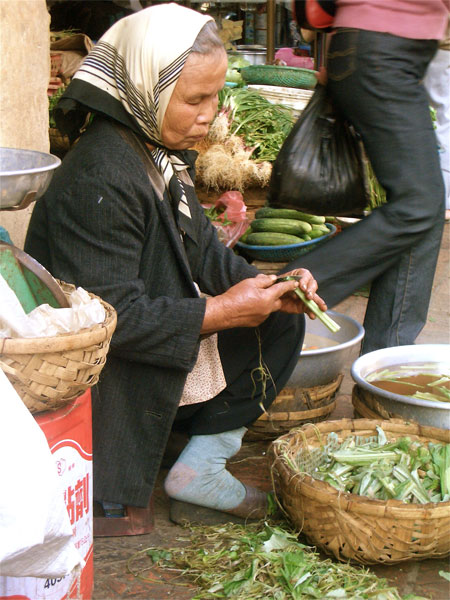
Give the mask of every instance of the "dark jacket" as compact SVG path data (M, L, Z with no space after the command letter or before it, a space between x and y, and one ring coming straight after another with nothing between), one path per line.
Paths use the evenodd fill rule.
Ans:
M224 246L218 239L214 228L205 216L192 188L186 190L192 215L192 228L182 243L168 194L160 200L152 187L142 158L124 139L110 121L97 118L56 171L46 194L37 202L30 222L25 245L26 251L45 266L54 276L93 292L114 306L118 314L118 324L99 383L93 390L94 498L141 506L147 505L161 461L187 374L195 364L206 301L195 294L194 280L206 294L218 295L240 280L257 274L257 270ZM193 165L195 153L186 153Z

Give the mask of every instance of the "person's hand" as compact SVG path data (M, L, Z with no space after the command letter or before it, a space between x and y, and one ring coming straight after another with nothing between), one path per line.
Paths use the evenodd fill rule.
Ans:
M326 86L328 77L327 74L327 70L325 66L321 66L318 71L315 75L317 80L320 85Z
M283 306L290 303L286 296L299 285L297 281L288 281L273 285L277 277L273 275L258 274L256 277L243 280L221 295L207 299L205 316L201 332L203 334L209 333L236 327L255 327L261 323L273 312L283 309ZM302 303L298 301L296 310L285 312L301 312L298 308Z
M290 276L295 276L299 277L298 286L305 294L308 300L314 300L320 309L323 311L327 311L327 306L323 299L317 294L318 285L312 274L306 269L297 269L283 274L283 277ZM311 319L315 319L316 317L307 307L296 294L292 292L289 292L281 298L282 302L281 310L284 312L293 313L306 313ZM274 287L281 285L283 283L277 283Z

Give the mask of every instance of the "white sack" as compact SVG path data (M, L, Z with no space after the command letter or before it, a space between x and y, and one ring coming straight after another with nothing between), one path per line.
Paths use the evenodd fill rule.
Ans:
M4 278L0 274L0 337L22 338L51 337L61 333L75 333L82 329L105 321L105 309L97 298L91 298L87 291L79 287L71 293L69 300L72 308L54 308L47 304L43 304L37 307L27 315L24 310L14 291L10 288Z
M71 573L75 567L83 568L85 563L74 544L72 529L54 459L49 448L45 435L12 386L1 369L0 372L0 480L0 575L10 577L43 577L57 578Z

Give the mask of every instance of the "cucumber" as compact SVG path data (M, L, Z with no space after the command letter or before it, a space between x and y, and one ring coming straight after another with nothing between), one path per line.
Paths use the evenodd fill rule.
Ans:
M319 231L321 231L325 234L330 232L330 229L325 225L314 225L313 224L312 229Z
M299 220L291 219L267 218L259 218L252 221L251 226L253 232L275 232L301 236L302 234L310 232L312 228L311 224Z
M297 236L275 232L255 232L248 235L246 239L246 244L250 245L259 246L270 246L291 245L296 244L303 243L303 239Z
M252 231L251 227L248 227L244 233L239 239L240 242L245 243L248 236Z
M322 230L313 228L312 230L308 235L312 238L310 239L315 239L321 237L322 237L327 234ZM329 230L326 231L329 232Z
M294 209L279 209L268 207L264 207L257 210L254 217L258 219L263 218L274 218L295 219L305 221L311 224L323 224L326 220L324 216L318 216L305 213L298 211Z

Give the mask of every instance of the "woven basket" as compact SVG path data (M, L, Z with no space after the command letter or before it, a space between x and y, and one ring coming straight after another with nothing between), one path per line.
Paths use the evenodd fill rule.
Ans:
M266 413L265 413L249 427L245 438L249 440L272 440L296 427L309 423L315 423L325 420L332 412L336 406L335 397L344 376L340 373L335 380L325 385L321 385L310 388L285 388L276 398Z
M0 339L0 366L31 413L59 409L97 383L99 375L105 364L111 338L116 326L116 312L112 306L90 293L91 298L98 298L105 310L106 317L104 322L82 330L74 334L65 334L44 338L8 338ZM63 282L59 282L65 294L69 296L76 287Z
M381 404L379 402L375 396L357 385L354 385L352 392L352 405L353 403L355 417L381 419L389 420L393 418L404 419L401 415L389 411ZM408 419L408 421L414 421L414 419Z
M381 501L354 494L340 492L328 483L314 479L309 475L322 460L323 453L337 447L328 440L328 433L335 432L341 441L353 434L365 439L377 436L376 426L381 426L390 440L406 436L424 443L450 443L450 431L395 420L361 419L356 420L344 419L311 425L306 425L279 438L271 444L273 471L277 481L281 502L291 520L303 532L310 542L325 552L342 561L350 560L361 564L396 563L404 561L446 556L450 554L450 502L419 504L406 504L397 500ZM299 473L288 463L298 457L300 451L303 472Z

